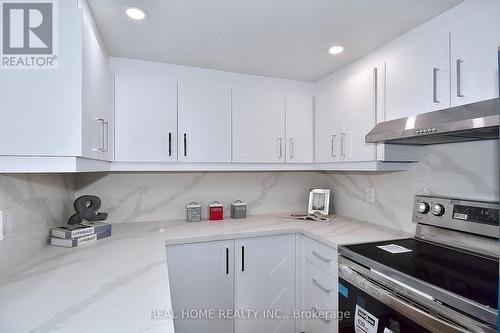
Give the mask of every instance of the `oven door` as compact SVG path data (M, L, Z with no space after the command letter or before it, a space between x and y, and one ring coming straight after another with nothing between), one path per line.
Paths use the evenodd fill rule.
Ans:
M414 302L418 297L410 299L405 297L409 293L392 289L389 282L388 287L380 283L380 277L363 267L340 256L339 263L339 311L343 312L339 325L339 333L426 333L430 332L435 333L484 332L492 333L497 331L492 328L477 322L460 314L452 315L445 310L441 311L434 311L440 304L427 304ZM437 302L427 300L432 303Z

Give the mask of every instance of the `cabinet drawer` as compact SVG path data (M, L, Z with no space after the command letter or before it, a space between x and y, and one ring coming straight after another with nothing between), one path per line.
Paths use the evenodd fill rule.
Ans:
M305 328L307 333L338 333L338 320L330 316L329 318L317 318L305 319L304 322ZM306 310L308 310L310 314L315 313L323 313L327 312L331 315L336 309L322 302L320 298L316 294L306 291L305 300L305 304Z
M327 274L320 269L308 262L307 261L305 269L305 275L304 288L305 292L319 302L324 303L329 306L335 309L337 304L337 289L338 281L336 277L331 275Z
M306 260L313 264L322 269L329 274L337 277L338 271L337 273L338 268L337 264L338 258L337 251L325 245L311 239L305 237L305 256Z

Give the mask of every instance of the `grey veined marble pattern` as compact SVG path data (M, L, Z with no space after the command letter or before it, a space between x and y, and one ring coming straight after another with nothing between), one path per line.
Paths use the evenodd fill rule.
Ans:
M76 176L76 195L93 194L100 196L102 200L102 211L109 212L109 221L116 223L123 222L158 221L170 219L181 219L185 217L185 206L192 201L196 201L202 205L202 215L206 218L208 210L207 205L216 199L224 204L226 216L230 215L229 204L238 199L245 201L248 205L248 214L260 214L294 212L303 212L307 210L308 193L311 187L323 187L329 179L325 175L315 172L188 172L186 173L126 173L104 174L80 174Z
M332 188L335 213L413 233L415 226L410 220L414 194L430 194L477 199L498 200L499 193L498 156L498 140L421 147L421 162L412 163L409 171L384 173L338 172L327 173L311 172L216 172L83 174L75 175L76 195L95 194L101 197L103 202L102 210L109 213L109 220L114 223L123 222L157 221L184 218L186 204L192 201L202 204L202 215L206 217L208 204L215 199L225 203L225 215L229 215L229 204L237 198L247 202L249 215L306 211L309 188ZM375 203L366 201L366 188L375 188Z
M50 228L65 223L71 212L74 192L73 175L40 175L22 174L20 175L0 175L0 210L4 211L5 238L0 244L0 275L10 269L17 263L29 257L47 245L47 241Z
M415 226L411 221L411 211L414 194L429 194L463 198L498 201L499 195L499 151L498 140L437 145L421 147L421 161L412 165L409 171L389 173L329 173L330 184L334 189L334 195L335 209L339 214L391 227L410 232L414 231ZM375 188L375 203L366 202L366 188Z

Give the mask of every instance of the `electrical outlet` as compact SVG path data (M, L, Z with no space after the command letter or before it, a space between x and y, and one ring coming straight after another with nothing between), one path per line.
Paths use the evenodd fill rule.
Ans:
M375 203L375 189L373 188L366 188L366 201L370 203Z

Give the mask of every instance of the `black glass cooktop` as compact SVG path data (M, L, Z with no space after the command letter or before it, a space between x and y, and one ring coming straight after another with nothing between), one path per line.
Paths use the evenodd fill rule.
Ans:
M358 254L401 272L485 305L497 309L498 301L498 283L499 265L498 260L492 260L424 242L414 239L404 239L391 241L352 245L344 247ZM394 254L377 247L377 246L395 244L411 250L411 252Z

